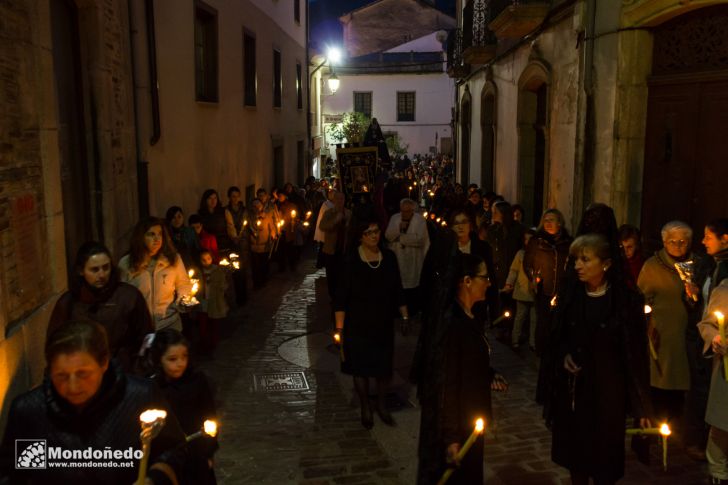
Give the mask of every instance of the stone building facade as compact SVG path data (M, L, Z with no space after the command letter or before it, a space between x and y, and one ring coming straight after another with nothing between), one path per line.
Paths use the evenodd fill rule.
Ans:
M44 0L13 0L0 4L0 62L2 93L0 97L0 285L0 393L4 418L11 397L40 381L45 366L43 351L47 321L56 298L67 287L67 268L78 245L88 239L103 240L116 255L126 248L126 239L138 215L137 202L134 108L127 0L54 1Z
M475 181L525 205L529 222L535 222L543 208L559 207L575 227L584 208L591 202L604 202L615 208L618 221L641 225L649 246L657 244L661 225L675 217L690 222L699 234L707 219L727 214L728 207L715 182L716 177L728 177L727 150L714 140L727 128L723 109L728 92L725 36L716 33L725 31L728 9L726 1L632 0L565 0L539 1L463 0L459 5L458 29L451 34L449 70L458 85L458 175L461 181ZM702 106L691 111L684 106Z

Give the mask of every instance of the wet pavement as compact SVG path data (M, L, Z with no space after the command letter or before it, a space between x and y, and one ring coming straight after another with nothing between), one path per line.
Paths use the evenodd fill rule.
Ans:
M396 337L395 375L388 398L398 427L386 427L375 415L375 428L367 431L360 425L358 402L353 393L351 379L338 371L338 355L330 336L332 321L323 270L317 270L311 259L303 260L295 273L272 273L266 288L249 294L248 304L234 312L223 330L223 338L213 359L200 365L214 383L221 423L220 448L216 456L216 473L220 484L415 484L419 414L413 390L402 376L407 376L417 336L413 334ZM544 485L569 483L567 471L550 462L550 434L543 424L539 407L533 401L536 379L536 360L528 350L516 353L493 338L493 363L510 382L511 390L494 397L495 421L486 434L486 484ZM650 467L639 464L628 450L626 476L620 483L631 485L656 483L689 485L705 483L705 466L688 459L677 445L670 448L668 472L663 472L656 453Z

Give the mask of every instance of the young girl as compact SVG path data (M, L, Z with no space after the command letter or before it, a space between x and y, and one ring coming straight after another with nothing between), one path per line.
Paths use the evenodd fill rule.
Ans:
M212 354L216 347L219 336L219 322L227 316L228 306L225 297L225 292L228 286L227 277L223 269L213 263L213 256L211 252L203 249L200 253L199 260L202 273L202 282L203 290L200 294L201 309L197 315L200 333L200 349L203 354Z
M512 335L512 348L515 350L519 348L522 329L527 317L529 320L529 347L533 350L535 346L536 314L534 300L534 295L530 288L528 277L523 267L523 259L526 251L522 249L516 253L511 265L510 270L505 287L505 292L512 292L513 298L516 302L516 313ZM527 246L530 239L536 232L529 228L524 234L524 247Z
M156 333L151 349L151 359L156 372L150 377L158 384L186 435L190 435L202 429L205 420L216 419L216 412L212 393L207 378L203 373L188 367L189 357L189 343L180 332L173 329L166 329ZM213 468L213 455L218 447L217 439L205 435L189 443L191 458L189 464L190 483L209 485L217 484Z

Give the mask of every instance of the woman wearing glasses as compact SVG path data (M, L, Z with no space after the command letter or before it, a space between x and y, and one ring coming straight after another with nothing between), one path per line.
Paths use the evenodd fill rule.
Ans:
M386 393L393 370L394 334L394 316L398 310L403 320L409 319L396 256L390 250L380 248L381 231L375 220L363 220L356 225L353 241L357 241L358 245L349 256L345 264L339 287L335 289L334 307L337 331L341 332L342 344L342 372L353 376L354 385L361 403L361 423L367 429L373 428L373 419L369 399L369 378L375 378L377 385L377 414L386 425L395 426L394 421L385 404Z

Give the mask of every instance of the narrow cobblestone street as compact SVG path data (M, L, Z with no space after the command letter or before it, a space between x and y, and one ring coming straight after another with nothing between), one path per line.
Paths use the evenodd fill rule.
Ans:
M397 336L397 352L391 398L397 428L385 427L376 417L374 430L367 431L359 424L359 414L350 379L338 372L338 357L328 334L330 327L329 305L323 270L316 270L311 259L302 262L296 273L274 273L265 289L251 294L247 305L234 314L213 360L201 366L215 383L221 423L220 448L216 456L216 471L221 484L258 483L317 485L332 484L411 484L415 482L419 411L415 405L414 392L402 377L406 375L416 340L416 335ZM535 391L536 361L528 351L517 354L494 339L493 363L510 381L511 389L493 400L497 421L486 434L486 483L495 485L568 484L568 473L550 461L550 432L543 426L539 409L532 400ZM704 483L705 467L684 456L678 445L670 448L668 472L663 472L655 449L651 466L640 465L630 451L627 455L627 472L623 484L632 485L653 483L690 485Z

